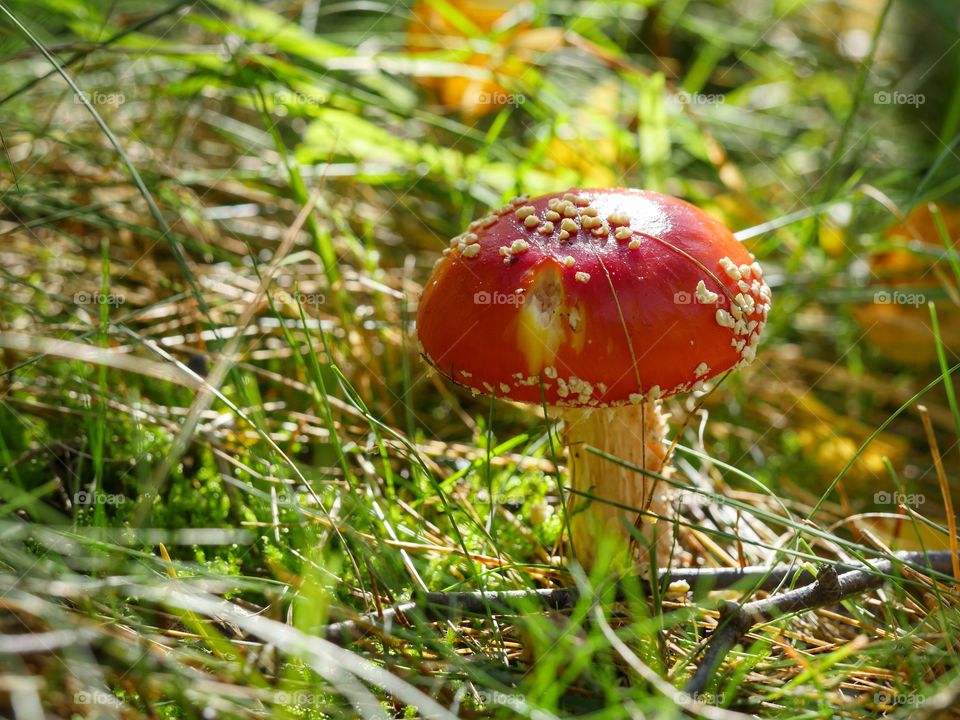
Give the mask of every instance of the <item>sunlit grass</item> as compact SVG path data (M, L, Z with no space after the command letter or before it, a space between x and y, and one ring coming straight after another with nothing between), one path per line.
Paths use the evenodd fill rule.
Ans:
M724 601L755 597L749 589L680 596L626 577L618 595L603 559L588 576L566 562L565 468L557 421L547 410L472 397L428 371L418 355L414 324L418 293L440 251L470 220L511 197L587 185L637 186L682 195L725 220L764 265L775 305L757 361L703 398L670 400L676 468L662 483L683 492L674 565L709 567L873 561L901 549L948 549L949 521L917 405L926 404L950 485L956 482L960 418L955 393L958 263L950 217L957 186L957 48L935 31L922 53L912 45L924 33L895 2L856 10L821 2L775 3L763 10L706 2L519 4L497 24L462 3L184 3L170 12L143 3L5 2L0 144L0 604L0 699L18 718L37 705L58 716L124 707L131 716L320 717L629 717L674 714ZM763 717L874 717L894 708L904 716L958 685L956 588L906 569L863 598L758 626L724 664L703 700ZM431 591L508 590L578 587L573 608L551 612L530 598L515 616L484 611L439 620L421 607L341 648L323 639L327 624L376 614ZM887 231L932 201L931 234ZM440 14L428 48L408 36L410 18ZM929 12L946 26L953 6L929 0ZM882 303L896 293L923 298L913 307ZM881 102L899 92L925 102ZM910 270L883 276L884 261Z

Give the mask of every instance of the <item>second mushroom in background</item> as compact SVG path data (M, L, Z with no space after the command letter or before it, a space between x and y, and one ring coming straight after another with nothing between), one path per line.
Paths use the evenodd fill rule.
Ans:
M632 536L640 539L632 556L663 564L669 558L672 528L655 520L670 517L670 493L649 473L663 474L667 465L666 419L661 410L661 399L701 388L708 380L753 360L770 305L770 292L760 267L726 227L695 206L671 196L634 189L595 189L553 194L530 200L523 198L472 223L466 232L453 239L426 284L416 322L423 355L441 373L476 392L557 409L564 422L564 437L569 456L569 509L574 557L589 568L603 545L624 558ZM616 462L594 452L592 448L621 461Z

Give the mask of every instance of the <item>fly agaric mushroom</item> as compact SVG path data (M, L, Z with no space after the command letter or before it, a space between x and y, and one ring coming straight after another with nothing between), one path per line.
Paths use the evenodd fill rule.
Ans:
M586 449L586 445L655 473L663 473L668 459L661 399L704 387L704 383L720 373L752 362L771 302L760 266L725 226L696 207L675 197L634 189L596 189L553 194L533 199L520 198L474 222L445 249L424 289L416 322L423 356L439 372L476 392L526 403L544 404L560 410L569 457L571 529L575 557L584 565L591 566L601 537L614 535L625 548L637 514L622 508L639 508L654 516L665 515L670 501L652 477L611 462ZM661 531L660 557L669 544L670 532ZM649 521L641 532L649 538Z

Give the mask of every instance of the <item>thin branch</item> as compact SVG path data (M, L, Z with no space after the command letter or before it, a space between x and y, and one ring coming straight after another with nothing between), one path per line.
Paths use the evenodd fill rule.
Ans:
M409 626L406 615L416 613L426 621L446 619L462 614L488 614L516 615L523 605L535 604L550 610L570 610L580 600L580 592L574 587L561 588L480 592L427 592L416 601L399 604L385 610L329 625L323 631L325 639L341 644L368 634L389 635L395 626ZM662 569L659 575L659 585L664 588L673 583L686 583L695 594L701 595L711 591L744 586L752 592L759 590L775 590L785 584L809 591L820 586L817 597L825 591L814 575L804 568L794 564L777 566L750 566L742 568ZM950 574L952 553L943 552L902 552L895 555L895 563L908 565L921 572ZM872 567L840 563L829 567L848 585L848 576L855 574L871 581L864 589L880 587L894 566L894 560L878 560ZM787 598L779 614L805 609L802 604L791 610L789 605L798 589L760 602L767 603L778 598ZM636 579L649 590L646 578ZM751 603L741 607L746 608L755 605Z
M915 568L921 572L947 574L951 572L955 557L950 551L926 553L897 553L895 558L877 561L872 568L852 569L839 574L837 566L827 566L820 572L815 583L763 599L743 604L728 603L706 647L703 660L686 687L687 694L697 697L703 693L727 654L754 626L771 621L786 615L834 604L842 599L881 587L897 565L915 559L924 564Z

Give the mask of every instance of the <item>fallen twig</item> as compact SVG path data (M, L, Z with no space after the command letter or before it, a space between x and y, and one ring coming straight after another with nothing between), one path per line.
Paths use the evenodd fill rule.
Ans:
M389 635L394 625L407 626L406 614L416 611L428 621L450 618L460 614L516 614L521 603L533 601L545 608L563 610L573 608L581 597L577 588L565 588L480 592L427 592L419 600L396 605L379 613L372 613L329 625L324 630L324 637L331 642L342 643L369 633ZM746 585L751 591L775 590L785 584L812 593L809 597L823 597L824 589L815 576L802 566L792 564L777 566L751 566L742 568L666 569L660 571L659 578L661 587L685 582L695 594ZM829 566L844 582L843 587L852 586L852 575L862 576L874 583L862 586L864 590L880 586L893 566L893 560L876 560L873 569L864 565L836 564ZM895 554L896 561L922 571L950 574L952 553L944 552L904 552ZM806 608L801 604L791 610L790 605L799 589L758 602L767 603L779 598L787 598L780 614ZM802 595L800 600L809 602L808 595ZM648 585L645 578L640 578L641 584ZM750 603L741 607L747 608L756 604ZM853 588L849 593L861 591ZM778 606L770 605L772 611Z
M872 568L846 569L840 575L838 566L826 566L819 574L815 583L763 599L742 604L728 603L706 647L703 660L686 687L686 693L695 697L702 694L728 652L756 625L773 620L786 614L809 610L833 604L844 598L880 587L898 564L908 564L922 572L950 573L955 559L950 551L925 553L897 553L895 559L877 560Z

